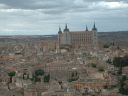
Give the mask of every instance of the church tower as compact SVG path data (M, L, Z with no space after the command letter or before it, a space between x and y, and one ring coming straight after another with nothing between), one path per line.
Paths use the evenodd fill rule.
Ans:
M63 45L71 45L71 39L70 32L66 23L65 28L63 34Z
M62 32L60 27L59 26L58 37L58 49L60 49L61 42Z
M97 33L97 29L95 23L95 21L92 29L93 35L93 45L95 52L98 48L98 42Z

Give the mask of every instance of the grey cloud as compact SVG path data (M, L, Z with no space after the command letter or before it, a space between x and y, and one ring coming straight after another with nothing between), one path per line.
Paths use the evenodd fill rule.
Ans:
M43 9L47 8L45 9L49 8L47 9L51 8L62 7L64 3L65 5L66 3L66 1L56 0L10 0L12 1L8 0L0 0L0 3L7 5L13 8L26 9Z
M102 7L104 6L100 5L97 5L98 2L102 2L104 1L108 2L117 1L115 2L119 1L117 2L122 1L126 1L124 2L128 1L128 0L10 0L12 1L8 0L0 0L0 4L4 4L4 5L8 6L9 10L10 8L14 9L18 9L31 10L36 10L34 11L41 9L39 10L43 10L40 12L44 12L46 14L61 14L71 12L75 12L90 11L96 10L103 9ZM104 9L106 9L105 7Z
M36 34L36 31L40 33L37 34L44 34L43 31L46 34L51 34L55 33L56 34L58 26L59 25L63 26L65 23L69 23L71 30L82 30L84 29L86 24L88 24L91 29L92 25L92 24L94 20L98 23L97 25L100 31L101 30L107 30L107 26L110 25L110 29L109 27L108 30L115 30L116 25L115 24L119 22L120 24L121 22L120 26L118 26L117 30L122 28L123 30L127 29L128 23L128 7L127 9L128 0L0 0L0 32L10 32L10 34L16 34L16 32L20 32L24 34ZM112 8L110 8L114 6L107 5L101 5L105 2L118 2L122 1L124 6L124 7L118 4ZM28 33L25 32L30 32Z
M120 1L124 1L124 2L128 1L128 0L10 0L12 1L8 0L0 0L0 3L3 4L4 4L11 7L11 8L26 9L44 9L57 8L70 7L74 6L77 7L77 4L73 3L76 2L79 4L80 2L81 4L83 3L88 4L88 2L95 2L104 1L108 2L117 1L115 2Z

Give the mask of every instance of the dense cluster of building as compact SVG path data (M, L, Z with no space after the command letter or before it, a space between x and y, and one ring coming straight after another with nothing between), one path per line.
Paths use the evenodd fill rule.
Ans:
M58 37L57 39L51 40L34 39L26 37L18 38L14 39L14 37L9 39L9 40L4 42L0 41L1 46L0 47L0 96L121 96L118 92L118 88L117 88L119 80L118 81L119 76L115 74L117 74L118 69L114 65L110 64L114 57L122 57L128 54L128 49L122 49L117 46L113 44L110 46L99 48L98 43L97 29L95 23L91 31L88 30L87 25L85 31L79 31L73 32L69 30L67 24L64 29L63 33L59 27ZM122 74L128 76L127 67L122 67Z

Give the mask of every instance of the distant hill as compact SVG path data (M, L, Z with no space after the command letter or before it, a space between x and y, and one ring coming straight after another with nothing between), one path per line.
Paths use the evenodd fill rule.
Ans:
M104 44L107 43L115 42L117 45L124 47L128 47L128 31L121 31L117 32L99 32L98 34L99 42L104 43Z
M101 44L111 43L114 42L118 45L124 47L128 47L128 31L119 31L117 32L98 32L98 37L100 45ZM12 36L0 36L0 42L13 41L17 40L19 41L23 41L23 42L27 40L33 41L44 40L57 40L57 37L59 36L55 35L25 35L27 36L23 35L16 35Z

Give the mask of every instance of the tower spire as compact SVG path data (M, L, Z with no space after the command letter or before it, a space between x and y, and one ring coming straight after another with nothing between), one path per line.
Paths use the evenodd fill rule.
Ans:
M96 25L95 24L95 20L94 23L92 30L97 31Z
M88 31L88 28L86 24L86 31Z
M59 29L58 33L61 34L62 33L61 28L59 25Z
M95 20L94 22L94 24L93 28L96 28L95 24Z
M59 31L61 31L61 27L59 25Z
M68 29L67 24L65 25L65 29Z
M65 27L64 32L69 32L68 25L66 23Z

